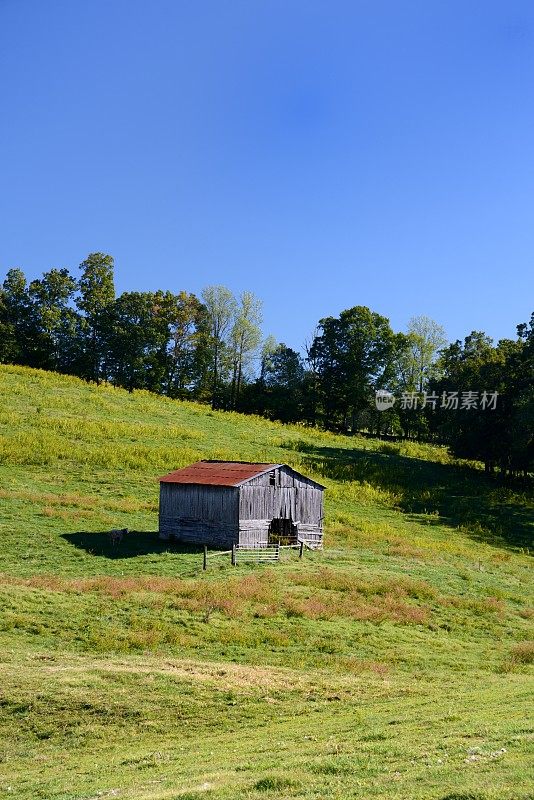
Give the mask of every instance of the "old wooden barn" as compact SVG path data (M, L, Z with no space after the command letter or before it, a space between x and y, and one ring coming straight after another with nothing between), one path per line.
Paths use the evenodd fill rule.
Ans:
M273 543L292 544L304 539L311 547L321 547L323 538L323 486L284 464L212 461L200 461L185 468L174 471L160 479L159 532L162 539L175 538L180 541L225 548L234 546L260 546Z

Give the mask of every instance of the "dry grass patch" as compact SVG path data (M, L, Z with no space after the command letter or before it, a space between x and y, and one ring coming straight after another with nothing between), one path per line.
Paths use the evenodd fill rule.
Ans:
M348 618L353 620L377 623L389 621L399 624L426 624L430 616L430 609L409 604L392 595L376 596L372 602L367 602L357 595L348 595L339 600L332 598L318 598L312 597L304 600L293 597L287 597L284 602L284 607L287 617L299 617L317 620L329 620L337 618Z
M168 608L199 615L202 622L208 623L214 613L220 613L229 619L271 618L277 615L318 620L342 618L379 623L387 620L400 624L426 624L431 611L427 606L412 604L410 599L430 596L429 587L408 579L387 582L382 580L351 581L347 575L323 569L320 574L310 576L311 586L300 573L296 573L303 587L314 589L307 596L295 595L292 590L283 592L277 579L270 572L217 581L156 577L116 577L106 576L78 579L64 579L56 576L40 575L24 578L1 576L0 583L62 593L81 594L93 593L118 601L133 597L145 596L144 604L156 609ZM168 641L169 631L152 624L140 629L137 633L140 639L136 646L154 647L159 641ZM283 645L287 637L283 634Z
M160 577L154 576L125 577L101 576L93 578L68 579L53 575L37 575L26 578L20 578L3 574L0 578L0 584L9 585L23 586L56 592L81 594L90 593L98 593L113 598L122 598L130 594L141 592L149 592L171 594L180 592L186 584L182 579Z
M399 539L390 542L385 553L388 555L406 558L424 559L428 554L420 548L415 547L404 540Z
M494 614L500 618L504 618L506 611L506 604L501 600L495 597L479 598L460 596L446 596L439 599L441 605L467 610L477 615Z
M50 512L58 508L77 509L96 512L102 509L119 511L125 513L131 513L145 511L157 511L157 504L153 502L142 501L134 497L128 497L119 499L109 498L103 498L99 495L82 495L74 492L57 494L49 492L40 492L25 490L12 490L0 489L0 499L13 500L21 500L35 505L44 506L43 511L47 517L57 515Z
M436 599L437 593L433 587L425 581L412 579L407 576L395 577L370 576L363 579L358 577L353 573L340 571L325 567L316 572L310 573L295 572L288 575L288 579L296 585L336 592L348 592L369 597L380 595L395 595L399 597L409 597L417 599Z
M524 641L517 644L512 648L510 657L513 664L534 664L534 640L529 641Z
M379 676L384 677L390 673L390 666L382 662L357 658L355 657L347 657L338 660L340 668L352 674L358 675L362 673L371 672Z
M68 579L53 575L37 575L25 578L0 574L0 585L16 586L67 594L97 594L116 601L143 595L145 604L158 609L165 607L200 614L203 621L207 623L214 612L220 612L230 619L244 616L267 617L280 612L281 608L278 598L278 586L270 573L259 576L251 575L225 580L214 581L147 576L131 577L100 576L92 578Z

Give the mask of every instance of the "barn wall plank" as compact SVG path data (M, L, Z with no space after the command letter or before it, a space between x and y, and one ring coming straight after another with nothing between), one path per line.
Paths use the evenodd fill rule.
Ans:
M238 503L239 491L231 487L206 486L193 484L183 484L161 483L159 529L161 538L175 537L185 542L226 546L230 546L238 541L239 530Z

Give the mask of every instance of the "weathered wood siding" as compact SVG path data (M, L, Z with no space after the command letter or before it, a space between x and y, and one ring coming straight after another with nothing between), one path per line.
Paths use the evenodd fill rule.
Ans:
M323 490L312 481L296 473L288 467L281 467L275 471L275 486L271 485L271 473L250 480L240 488L239 511L239 543L245 545L259 544L268 540L269 526L274 518L290 519L296 524L298 536L306 539L316 546L322 546L323 528Z
M159 536L165 539L175 537L182 542L206 544L224 549L238 542L239 527L238 504L239 490L233 487L226 487L186 484L160 483Z

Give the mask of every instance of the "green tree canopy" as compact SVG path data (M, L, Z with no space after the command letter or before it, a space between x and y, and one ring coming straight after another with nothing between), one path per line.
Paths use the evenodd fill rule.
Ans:
M114 275L114 262L112 256L100 252L90 253L80 266L81 276L79 283L79 296L76 302L78 307L84 314L83 334L84 370L86 377L98 383L102 377L107 378L106 362L108 350L109 326L110 322L109 317L115 298Z

